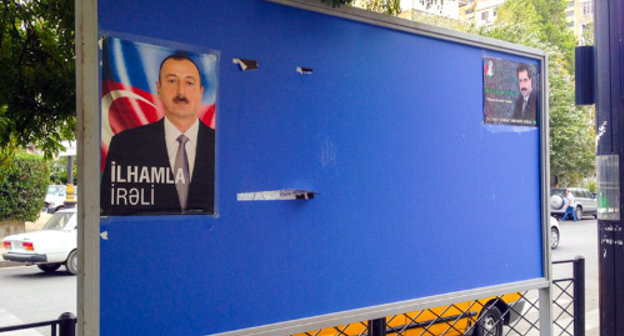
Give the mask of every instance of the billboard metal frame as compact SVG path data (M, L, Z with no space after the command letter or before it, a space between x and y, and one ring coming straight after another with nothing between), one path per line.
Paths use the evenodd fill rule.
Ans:
M409 33L462 44L533 58L539 61L541 73L540 144L541 200L543 277L529 280L486 287L376 306L317 316L217 334L230 336L245 335L270 335L295 333L416 310L513 292L538 289L539 293L540 315L540 334L546 336L552 335L551 290L551 269L548 203L549 189L548 96L548 56L545 51L411 21L347 6L334 8L319 1L301 0L266 0L280 4ZM80 173L78 179L82 194L78 201L79 230L78 319L78 334L96 336L100 334L100 268L99 185L100 137L98 11L97 0L75 0L76 26L76 99L78 118L78 164Z

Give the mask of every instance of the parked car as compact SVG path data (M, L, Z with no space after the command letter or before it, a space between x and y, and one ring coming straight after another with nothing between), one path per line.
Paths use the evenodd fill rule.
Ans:
M49 213L54 213L60 209L69 208L73 207L76 204L77 200L78 189L77 186L71 185L50 185L48 188L48 193L45 200L45 210ZM70 196L72 192L74 196Z
M47 212L53 213L64 207L64 202L66 198L66 193L67 187L64 185L49 185L47 191L45 199L45 208Z
M560 240L560 230L559 221L556 217L552 216L549 216L550 230L550 245L551 249L555 249L558 247Z
M559 218L562 217L566 210L565 201L565 190L570 189L572 194L574 197L574 202L573 206L575 210L578 219L581 219L585 214L592 215L596 218L597 216L597 206L596 195L590 192L589 190L581 188L553 188L551 191L550 201L551 215L555 216Z
M76 274L78 270L77 243L77 222L76 209L62 209L52 215L40 231L36 231L8 236L3 239L3 245L8 251L1 256L6 260L23 263L27 265L37 265L39 269L47 273L53 273L64 265L68 272L72 274Z

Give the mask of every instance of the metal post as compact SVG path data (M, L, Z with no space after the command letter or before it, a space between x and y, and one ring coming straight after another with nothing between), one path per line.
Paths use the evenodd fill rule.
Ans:
M574 290L574 336L585 336L585 261L583 257L578 256L574 259L573 264Z
M68 158L67 167L67 180L66 184L74 184L73 167L74 163L73 156L69 155L71 156L66 157Z
M61 314L59 318L60 321L59 326L59 336L76 336L76 318L74 314L70 312L66 312Z
M595 75L597 167L600 176L599 189L598 230L598 243L600 336L615 336L624 334L624 309L620 306L624 299L624 243L622 237L624 226L621 220L623 194L619 184L624 166L624 116L624 86L622 81L624 54L624 44L620 43L624 35L622 11L624 10L624 0L596 0L594 21L595 29L595 44L594 49Z
M540 288L538 294L539 300L539 324L540 336L551 336L555 334L553 334L552 303L552 292L549 286L548 288Z
M100 332L100 239L99 196L99 182L100 122L99 109L100 95L99 90L98 9L97 0L75 0L76 34L76 100L78 139L77 148L78 172L78 183L81 195L78 199L77 210L79 227L78 234L78 273L77 277L78 301L78 334L88 336L98 336Z
M370 320L368 321L369 329L369 336L386 336L386 318L379 318L381 319Z

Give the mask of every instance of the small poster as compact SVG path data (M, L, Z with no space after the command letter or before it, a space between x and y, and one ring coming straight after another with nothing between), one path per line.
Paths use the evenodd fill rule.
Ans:
M489 57L483 57L484 96L484 123L489 124L498 124L537 127L539 123L540 107L540 99L539 88L540 80L537 65L518 62Z
M210 51L202 52L184 50L110 37L102 38L101 125L101 216L114 216L173 214L214 214L215 158L215 129L218 53Z

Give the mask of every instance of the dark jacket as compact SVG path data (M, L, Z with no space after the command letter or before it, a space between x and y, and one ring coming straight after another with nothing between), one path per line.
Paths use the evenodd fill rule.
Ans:
M101 215L145 215L182 213L174 181L173 171L171 173L164 132L164 118L156 122L124 131L114 136L111 141L101 182ZM215 132L200 121L199 126L195 161L189 191L187 208L184 213L214 214L215 149ZM114 167L117 174L111 174Z
M533 89L530 94L528 100L527 104L524 110L522 109L523 105L523 99L522 95L517 98L514 106L514 110L513 119L517 120L536 121L537 119L536 110L537 112L537 94L535 89Z

